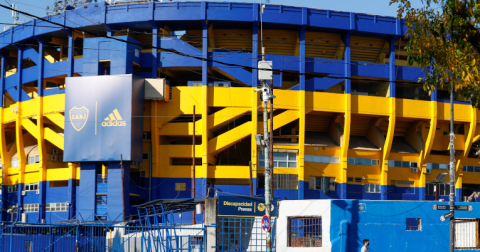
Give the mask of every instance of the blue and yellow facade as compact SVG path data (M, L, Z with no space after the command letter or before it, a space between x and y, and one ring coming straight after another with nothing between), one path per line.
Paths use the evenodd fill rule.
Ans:
M256 67L261 55L260 8L258 4L230 2L154 2L112 5L101 3L86 4L58 15L45 17L53 24L38 18L0 33L2 107L0 114L2 177L2 221L16 216L12 212L28 214L28 222L54 222L71 219L90 220L101 218L118 221L121 194L109 194L110 188L124 187L125 215L136 214L131 206L151 199L192 198L192 138L195 133L195 179L196 197L213 196L217 193L250 194L250 161L252 168L254 194L264 194L262 154L255 141L255 134L263 134L262 109L259 94L254 91L259 84ZM440 88L428 94L417 81L423 75L420 67L406 65L405 21L390 17L268 4L263 13L263 37L267 60L273 61L274 113L274 196L284 199L317 199L321 198L395 200L431 200L435 198L432 182L448 163L450 110L446 92ZM124 162L124 181L108 172L117 171L120 164L95 162L71 163L63 162L65 124L70 123L65 106L65 78L73 77L134 74L143 78L164 78L169 84L168 100L144 100L144 121L143 160ZM480 137L477 127L479 111L460 96L455 102L456 196L458 202L480 188L480 173L474 172L479 163L472 148ZM439 198L446 198L446 184L439 187Z

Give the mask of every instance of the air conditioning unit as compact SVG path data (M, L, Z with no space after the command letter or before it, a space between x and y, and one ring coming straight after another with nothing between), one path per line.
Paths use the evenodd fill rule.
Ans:
M23 196L27 195L26 194L26 191L22 191L21 194Z
M412 172L414 173L418 173L418 168L414 167L416 168L412 168Z
M315 190L316 186L316 177L312 176L311 176L309 178L309 189L311 190Z
M335 179L334 177L330 177L329 185L330 189L330 191L335 191L335 186L336 184Z
M39 189L37 189L36 192L37 196L40 192Z
M58 154L58 153L57 149L53 148L52 150L52 154Z
M431 169L426 169L426 174L431 174Z

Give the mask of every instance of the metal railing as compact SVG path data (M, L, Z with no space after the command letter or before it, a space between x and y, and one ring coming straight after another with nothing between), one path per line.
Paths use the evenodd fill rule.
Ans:
M0 252L14 251L37 252L58 252L73 251L80 252L84 251L95 252L107 252L134 251L139 252L162 251L167 252L196 251L201 252L205 250L204 244L205 230L202 225L192 226L171 226L167 228L159 226L139 226L137 225L127 226L123 224L111 225L101 225L92 223L84 224L32 224L8 222L2 222L0 225Z

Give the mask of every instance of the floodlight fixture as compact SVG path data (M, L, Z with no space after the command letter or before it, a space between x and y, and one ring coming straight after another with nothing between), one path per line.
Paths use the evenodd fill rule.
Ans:
M438 174L438 175L434 181L435 182L443 182L445 180L448 175L448 173L442 173Z

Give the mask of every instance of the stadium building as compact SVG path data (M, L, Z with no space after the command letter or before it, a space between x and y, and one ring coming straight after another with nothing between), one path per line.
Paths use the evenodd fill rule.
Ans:
M254 195L264 194L263 154L255 140L255 135L263 133L262 110L259 92L253 91L259 86L257 64L261 57L262 26L266 60L273 62L274 112L274 198L290 199L434 200L436 196L447 199L449 185L441 182L436 192L433 183L438 174L447 172L449 160L449 92L444 88L428 94L417 81L423 75L420 67L407 65L405 22L392 17L270 4L266 4L264 10L256 3L187 1L183 2L162 2L154 1L122 4L90 3L76 6L58 14L34 19L0 33L2 108L0 112L0 150L2 165L1 220L21 219L28 222L56 222L74 219L84 221L103 220L120 221L138 214L132 206L156 199L191 198L193 187L197 198L212 197L220 193L250 195L250 184ZM480 136L476 128L478 110L462 97L455 98L456 201L480 189L480 166L473 147Z

